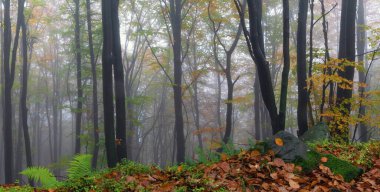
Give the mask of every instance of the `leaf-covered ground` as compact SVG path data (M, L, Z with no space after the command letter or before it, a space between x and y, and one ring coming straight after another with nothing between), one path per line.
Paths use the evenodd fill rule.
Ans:
M213 163L207 163L192 165L185 164L168 168L164 170L154 167L148 167L130 162L119 166L115 168L73 181L67 181L61 188L46 190L39 189L38 191L150 191L256 191L314 191L318 192L337 191L380 191L380 142L373 142L366 145L354 145L320 144L312 146L319 152L332 154L342 159L344 159L364 169L364 173L358 178L349 182L345 182L342 176L333 174L329 168L324 165L331 159L322 155L318 167L307 173L304 172L302 167L291 163L286 163L282 159L276 158L274 152L270 151L266 154L262 154L256 150L242 151L236 155L230 157L225 154L220 154L220 161ZM10 190L22 189L26 190L28 189L15 186L8 186ZM29 188L31 191L36 189Z

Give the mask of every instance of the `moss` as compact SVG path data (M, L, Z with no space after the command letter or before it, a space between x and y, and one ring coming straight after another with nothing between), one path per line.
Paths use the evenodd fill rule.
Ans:
M327 167L329 167L334 174L342 175L345 181L349 182L359 176L363 173L363 170L357 167L346 161L342 160L338 158L333 155L329 154L321 154L321 157L327 157L328 159L329 160L325 163L322 163Z
M346 161L340 159L330 154L321 154L313 150L307 152L307 157L306 159L298 158L294 163L302 167L305 173L309 173L314 169L321 163L325 166L330 168L330 169L334 174L341 175L343 176L344 180L348 182L362 174L363 170L357 167ZM326 163L319 162L322 157L326 157L328 159Z

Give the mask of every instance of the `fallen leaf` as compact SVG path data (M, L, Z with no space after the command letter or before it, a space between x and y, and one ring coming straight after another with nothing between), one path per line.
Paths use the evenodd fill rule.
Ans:
M327 157L323 157L319 160L323 163L325 163L329 160L328 159Z
M228 159L228 155L224 153L223 152L220 156L222 161L226 161Z
M280 138L275 138L275 141L276 145L281 146L285 145L284 144L283 140Z
M300 185L296 182L292 180L289 180L289 184L291 188L295 189L299 189L300 187Z

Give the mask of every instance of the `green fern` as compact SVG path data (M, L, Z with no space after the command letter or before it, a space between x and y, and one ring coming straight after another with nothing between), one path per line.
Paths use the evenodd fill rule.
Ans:
M42 167L30 167L21 172L21 174L26 176L31 179L35 181L36 183L39 182L41 183L42 187L46 188L50 188L59 186L61 184L50 171L49 169Z
M70 179L75 179L90 175L92 173L91 164L92 155L86 154L81 154L74 156L74 157L72 161L70 161L68 170L67 171L69 180Z

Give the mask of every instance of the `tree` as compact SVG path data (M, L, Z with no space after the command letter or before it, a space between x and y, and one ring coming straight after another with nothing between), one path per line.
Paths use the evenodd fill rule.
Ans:
M182 9L183 5L181 0L170 0L170 18L172 38L172 44L174 59L173 57L174 67L174 81L172 87L173 87L174 95L175 120L174 129L177 146L177 163L181 163L185 161L185 146L184 127L182 107L182 41L181 33L182 29Z
M104 116L105 135L108 167L115 167L117 162L119 162L127 156L126 151L126 119L125 103L124 80L124 74L121 54L120 35L118 11L119 1L117 0L113 0L109 1L103 0L102 5L103 40L103 52L102 56L103 76L103 94ZM115 133L114 110L113 95L113 91L115 92L116 118L116 136ZM115 85L113 89L112 75L113 74Z
M357 24L357 33L356 31L357 39L357 47L358 63L363 64L365 69L367 69L367 64L364 57L367 44L367 36L365 27L366 23L365 15L364 0L359 0L358 6L358 10L357 15L358 13ZM367 141L369 137L368 132L368 128L366 124L364 123L360 123L359 131L359 135L361 139L363 142ZM359 71L359 81L362 83L366 83L366 76L364 71ZM366 112L366 108L363 104L359 109L359 118L365 116ZM364 92L366 88L365 87L360 87L359 89L360 95L362 98Z
M233 79L232 74L232 56L238 44L240 37L242 33L242 27L239 23L238 29L234 38L233 39L232 43L228 49L226 44L222 42L221 38L218 32L220 30L221 22L216 23L212 17L210 12L211 0L208 6L208 17L212 24L212 30L214 34L213 41L213 48L216 62L222 70L226 76L227 82L227 98L226 103L227 107L226 114L226 122L225 133L223 137L223 142L227 144L230 140L232 129L233 101L234 87L237 81L239 80L240 76ZM218 45L222 46L225 56L226 54L226 63L224 67L221 63L218 57ZM245 11L246 4L245 0L243 0L243 4L242 6Z
M18 17L16 27L16 31L12 53L11 52L11 43L12 41L10 11L10 0L6 0L3 2L4 12L4 17L3 26L4 30L3 51L4 78L3 95L4 95L3 112L3 126L4 148L4 163L5 183L13 183L14 179L13 166L13 150L12 127L12 89L14 81L15 73L16 56L18 47L19 36L21 25L21 17ZM22 14L20 12L21 6L19 6L18 10L18 14Z
M79 0L74 0L75 6L75 12L74 16L75 24L75 45L76 67L77 89L77 104L75 122L75 152L76 154L80 153L81 144L80 143L81 125L82 113L83 99L82 78L81 57L81 53L80 32L80 19L79 21L80 16L80 12L79 11L80 7Z
M246 39L249 52L251 57L255 62L261 90L262 98L267 109L268 110L272 128L272 134L275 134L280 131L285 129L280 126L280 120L276 104L273 85L270 71L268 62L265 55L264 36L262 28L262 0L256 0L248 1L249 23L250 29L248 32L245 22L243 13L244 9L239 0L235 0L235 4L238 9L239 14L241 22L243 27L244 35ZM287 75L284 74L282 77L282 81L287 81ZM281 97L281 99L286 99L286 97ZM285 119L285 115L281 117ZM283 89L287 88L284 85ZM285 90L280 91L285 93ZM282 102L287 102L285 101L279 101Z
M297 71L298 93L298 103L297 118L299 130L298 133L299 136L303 135L308 129L307 112L308 94L307 90L306 73L306 33L307 23L308 1L306 0L300 0L299 3L298 25L297 34Z
M25 20L24 12L24 8L25 0L19 0L20 12L19 14L20 18L21 25L22 31L22 41L21 39L22 47L22 83L20 99L20 106L22 127L24 138L26 157L26 163L27 167L31 167L32 165L32 160L31 143L29 133L27 111L28 113L27 102L28 79L28 55L27 30L27 26ZM33 181L29 180L29 184L33 185Z
M96 66L94 48L93 44L92 19L91 4L90 0L86 0L86 4L87 24L88 34L90 54L91 71L92 75L92 95L93 99L92 104L92 115L93 125L94 143L94 147L92 155L93 155L92 160L92 168L96 170L99 150L99 133L98 112L98 105L97 84L97 79Z
M356 12L357 0L347 1L342 0L342 4L341 19L340 28L339 51L339 58L343 61L340 65L345 69L342 71L338 71L338 75L343 78L349 81L353 81L355 69L351 62L355 62L355 26ZM352 91L353 89L352 84L348 85L344 82L338 83L336 101L336 106L340 108L340 111L343 117L350 115L351 108L351 104L347 101L352 98ZM331 133L332 137L336 139L340 138L344 141L348 141L348 136L349 126L347 122L340 121L336 124L335 128Z
M284 130L285 128L286 113L287 99L288 81L290 68L290 43L289 41L290 35L289 4L289 0L283 0L283 53L284 65L282 75L281 89L280 98L279 120L279 125L281 130Z

